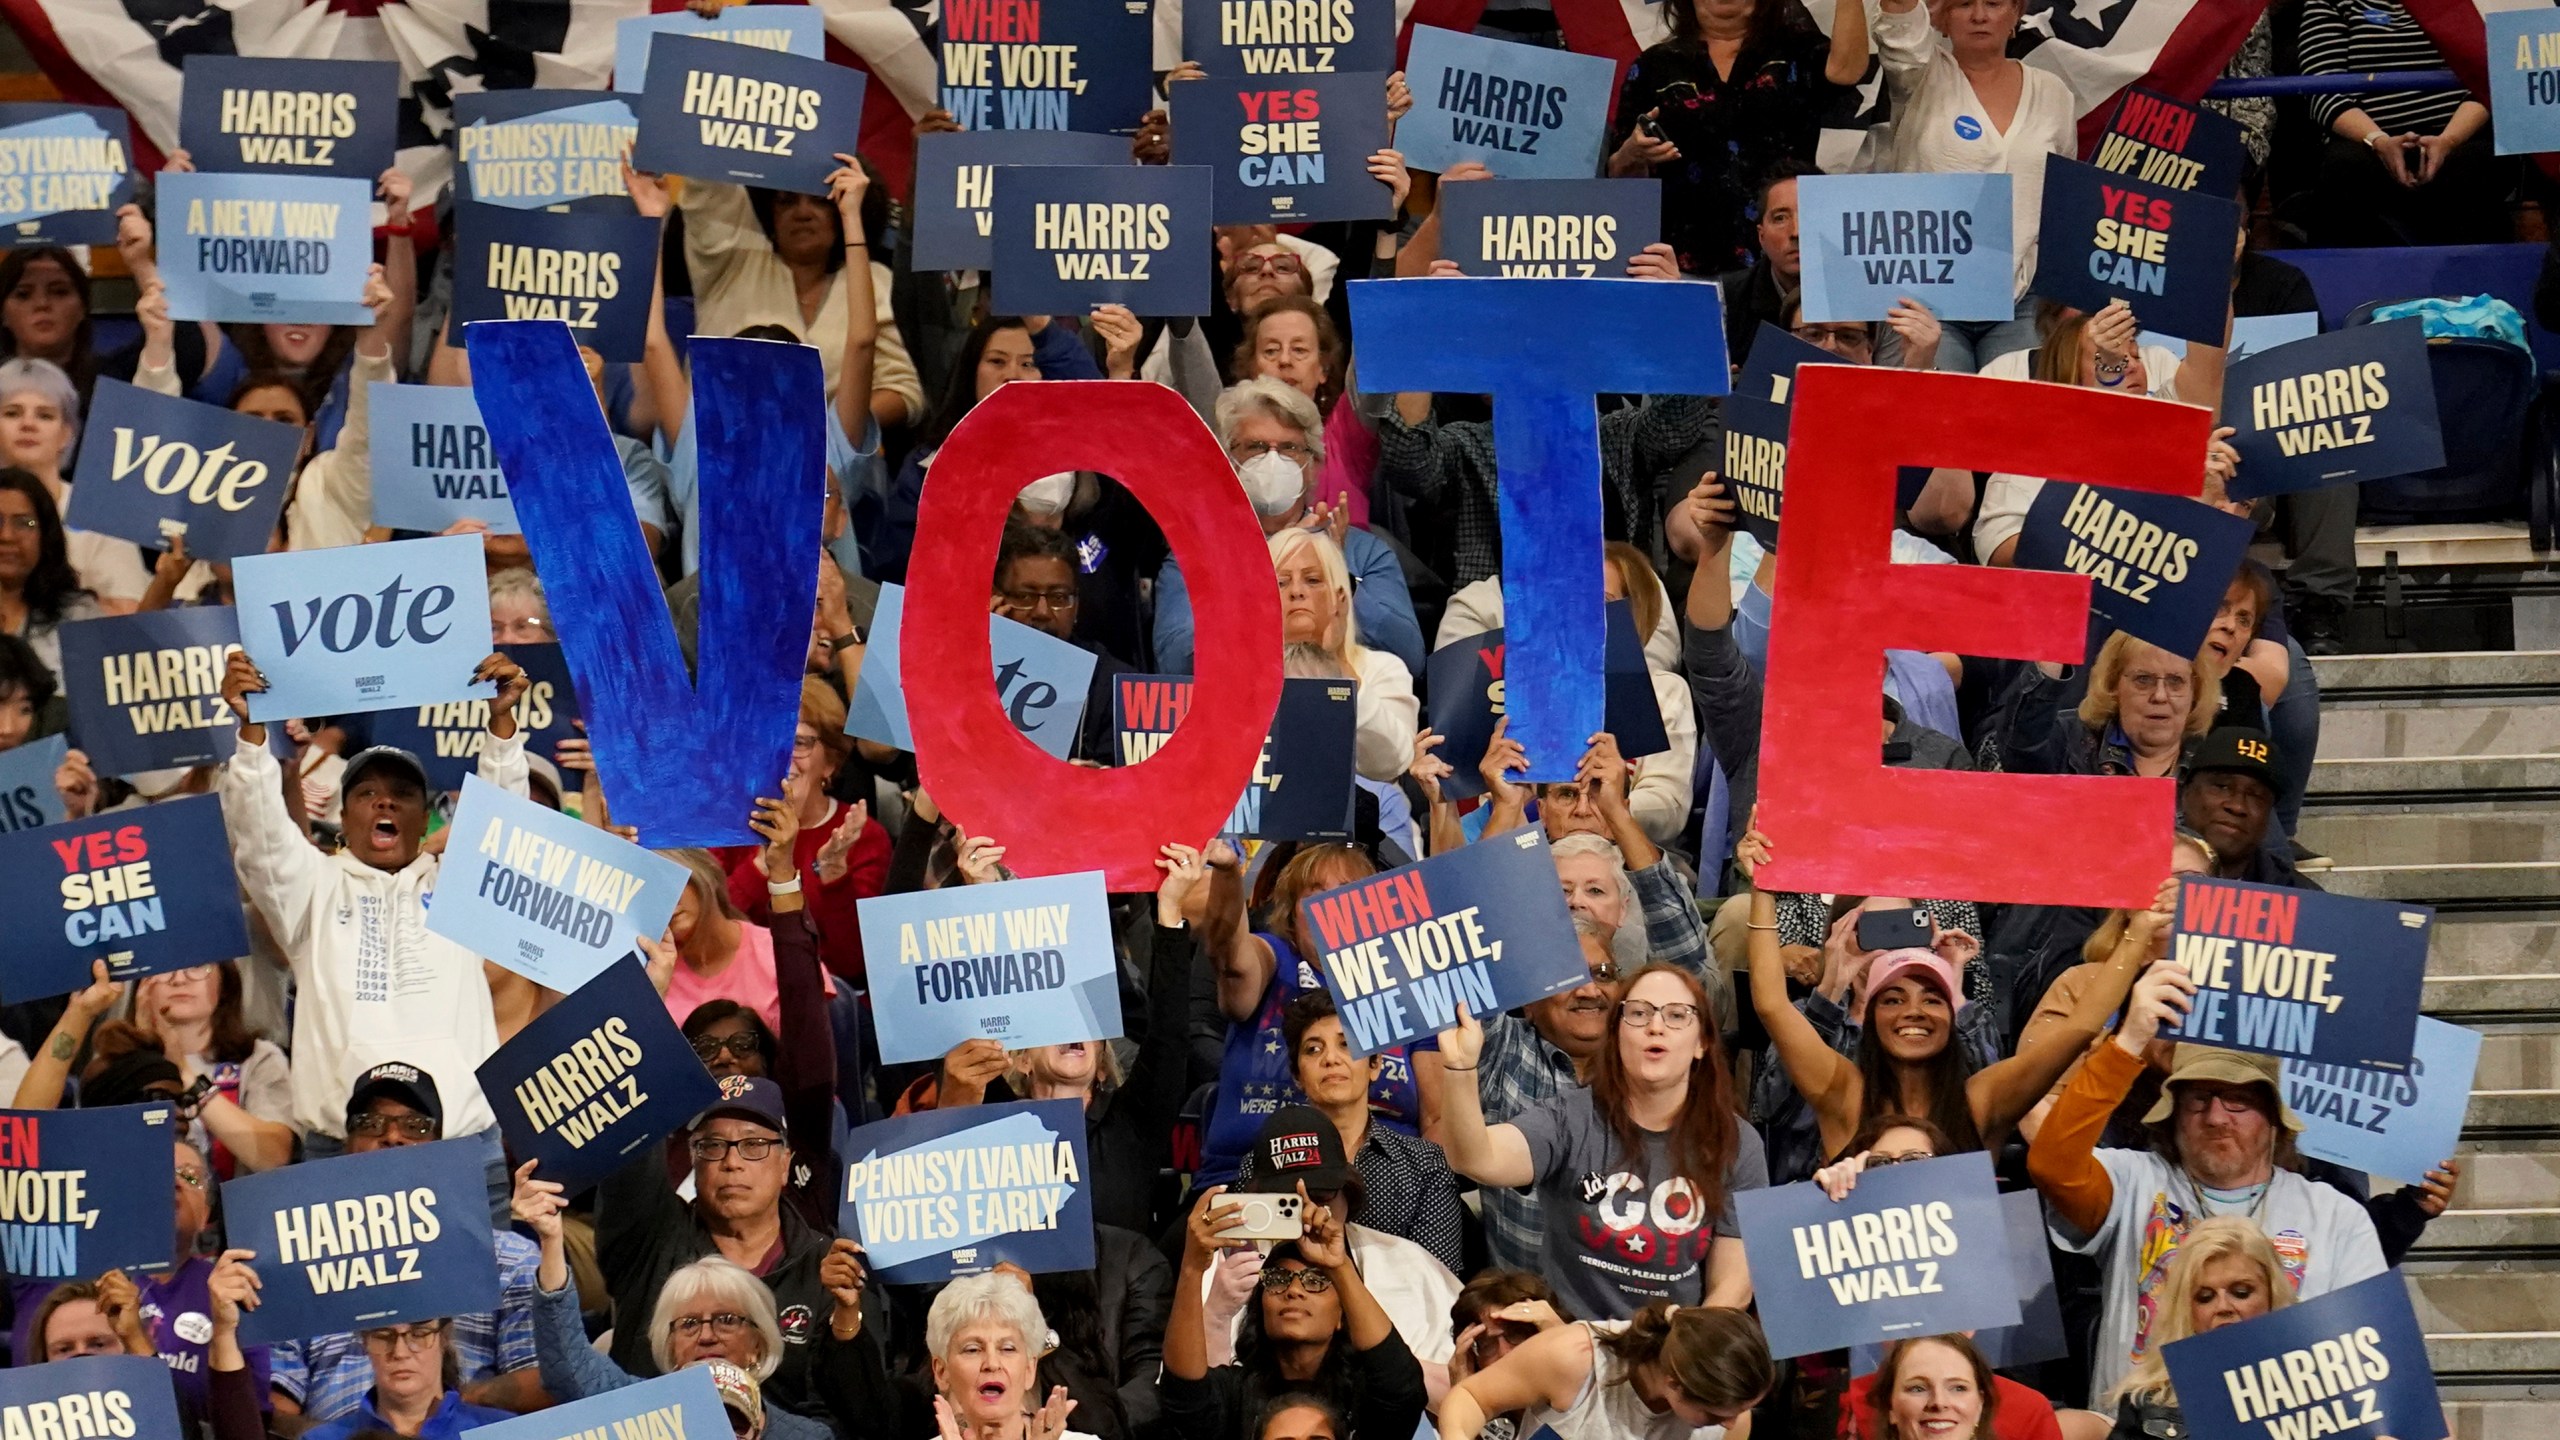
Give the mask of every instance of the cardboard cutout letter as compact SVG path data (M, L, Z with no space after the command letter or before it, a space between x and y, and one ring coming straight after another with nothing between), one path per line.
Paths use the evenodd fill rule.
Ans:
M1007 865L1020 876L1046 876L1101 868L1112 892L1154 891L1162 876L1153 863L1165 842L1204 843L1219 830L1254 770L1281 691L1279 597L1261 527L1214 438L1173 391L1148 383L1071 381L1002 387L972 410L937 456L922 498L901 626L908 717L921 778L939 806L972 834L992 835L1008 848ZM1065 766L1020 734L996 702L987 619L992 564L1014 496L1030 481L1061 470L1089 470L1114 477L1154 515L1191 583L1198 636L1193 707L1169 742L1142 765L1108 770Z
M1729 384L1719 298L1714 285L1631 280L1438 278L1351 282L1357 374L1364 392L1443 391L1493 395L1505 624L1509 644L1508 731L1525 748L1532 780L1571 780L1591 735L1604 729L1604 606L1597 394L1725 395ZM1664 333L1684 337L1678 346L1652 343Z
M1771 890L1940 897L2073 906L2148 906L2166 867L2174 810L2171 780L2036 776L1888 769L1881 762L1877 710L1888 648L2065 662L2082 660L2091 598L2088 578L2047 572L1890 564L1896 466L1921 463L2175 494L2198 494L2212 418L2205 409L2077 388L1960 375L1809 365L1795 379L1786 544L1778 556L1763 728L1761 823L1777 853L1760 882Z
M479 322L465 329L476 395L525 537L542 575L616 821L635 825L650 849L759 843L746 822L757 795L775 795L789 764L812 612L824 483L822 369L815 349L767 341L698 338L692 349L701 468L698 681L689 675L632 508L618 455L567 327L558 321Z

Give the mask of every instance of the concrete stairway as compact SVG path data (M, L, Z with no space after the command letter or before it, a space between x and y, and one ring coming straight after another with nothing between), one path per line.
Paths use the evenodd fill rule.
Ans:
M2336 893L2424 902L2440 910L2424 1000L2427 1013L2481 1030L2485 1041L2462 1146L2466 1170L2453 1210L2434 1223L2405 1266L2458 1440L2546 1440L2560 1403L2560 652L2343 656L2315 661L2325 704L2321 746L2302 826L2304 842L2337 861L2319 880Z

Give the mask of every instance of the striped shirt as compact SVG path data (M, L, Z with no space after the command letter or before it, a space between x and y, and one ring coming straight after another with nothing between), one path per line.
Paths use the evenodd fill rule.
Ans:
M2300 71L2309 75L2441 69L2446 64L2438 49L2399 0L2304 0L2299 38ZM2348 96L2316 96L2311 103L2312 116L2327 128L2349 109L2360 109L2388 135L2440 133L2462 103L2474 97L2459 89L2436 92L2397 91Z

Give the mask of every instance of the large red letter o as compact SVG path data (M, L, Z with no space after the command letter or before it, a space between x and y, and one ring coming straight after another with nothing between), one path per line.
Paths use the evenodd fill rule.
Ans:
M1214 437L1176 392L1149 382L1069 381L1005 385L976 406L935 458L921 502L902 625L903 684L920 776L937 805L970 833L990 835L1006 847L1008 868L1027 876L1102 869L1114 891L1153 891L1162 877L1154 862L1166 842L1205 843L1223 825L1254 770L1281 691L1279 599L1263 532ZM1154 516L1185 571L1197 624L1195 702L1170 742L1138 767L1098 770L1062 764L1017 732L1000 708L993 684L987 616L992 570L1006 516L1023 485L1070 468L1110 474Z

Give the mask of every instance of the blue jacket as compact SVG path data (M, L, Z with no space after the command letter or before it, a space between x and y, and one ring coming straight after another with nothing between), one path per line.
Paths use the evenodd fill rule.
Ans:
M416 1433L416 1440L457 1440L467 1430L515 1418L511 1411L465 1403L458 1393L450 1390ZM304 1432L305 1440L341 1440L367 1429L393 1430L393 1426L378 1413L372 1391L368 1389L356 1412L316 1426Z
M1353 582L1354 619L1361 645L1394 654L1418 678L1423 673L1426 651L1400 561L1391 547L1364 529L1351 529L1345 537L1345 563ZM1194 671L1194 617L1185 582L1175 561L1168 557L1157 578L1154 635L1156 662L1161 673L1187 675Z

